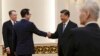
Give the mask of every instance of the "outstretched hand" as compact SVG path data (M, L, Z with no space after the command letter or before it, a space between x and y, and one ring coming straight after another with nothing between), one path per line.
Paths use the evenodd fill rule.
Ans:
M47 34L48 39L49 38L51 37L51 33L49 31Z

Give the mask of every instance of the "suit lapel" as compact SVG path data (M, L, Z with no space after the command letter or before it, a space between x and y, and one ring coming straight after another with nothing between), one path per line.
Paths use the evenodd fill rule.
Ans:
M9 20L9 25L13 26L12 22Z
M63 24L62 22L59 28L59 35L61 36L63 33Z
M60 33L59 34L61 38L65 33L69 31L70 28L72 23L71 22L70 20L68 23L68 24L65 29L63 33L63 24L62 22L59 29L60 31Z
M63 33L63 34L69 30L71 25L71 21L69 21L68 24L65 29Z

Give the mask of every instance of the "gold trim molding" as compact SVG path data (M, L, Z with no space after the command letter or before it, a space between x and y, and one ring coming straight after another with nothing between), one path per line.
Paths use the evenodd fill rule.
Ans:
M38 44L36 45L35 46L35 54L53 54L58 53L58 49L57 44Z
M51 43L49 44L35 44L35 54L57 54L58 52L58 48L56 43L52 44ZM4 56L6 53L4 47L3 49L3 45L0 45L1 50L2 52L2 56Z

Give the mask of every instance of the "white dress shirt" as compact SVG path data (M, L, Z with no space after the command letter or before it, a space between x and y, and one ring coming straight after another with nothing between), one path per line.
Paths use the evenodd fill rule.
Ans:
M96 23L97 25L97 22L95 21L89 21L91 22L87 22L85 26L92 23Z
M68 24L69 23L69 19L64 23L62 24L64 25L63 28L64 26L63 31L64 31Z
M12 19L11 22L13 26L16 22L15 20L15 23Z

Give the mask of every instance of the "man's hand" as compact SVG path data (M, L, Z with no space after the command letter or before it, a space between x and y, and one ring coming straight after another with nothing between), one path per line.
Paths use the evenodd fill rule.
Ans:
M10 54L10 47L7 47L6 50L7 53Z
M47 34L48 39L50 36L51 38L51 33L49 31Z

